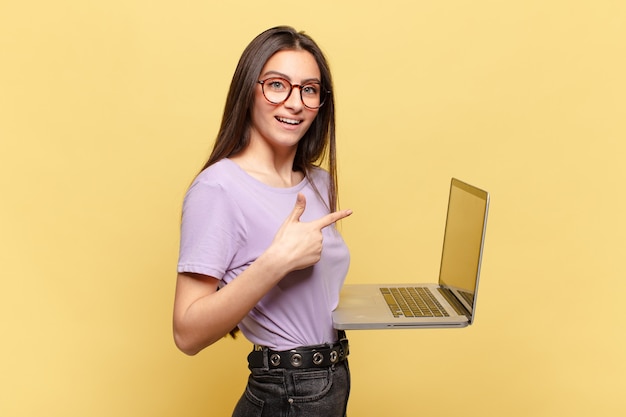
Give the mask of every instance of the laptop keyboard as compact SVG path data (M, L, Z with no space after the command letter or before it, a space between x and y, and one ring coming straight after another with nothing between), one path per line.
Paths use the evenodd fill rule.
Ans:
M386 301L394 317L448 317L449 315L431 292L429 288L421 287L402 287L398 288L395 287L391 288L379 288Z

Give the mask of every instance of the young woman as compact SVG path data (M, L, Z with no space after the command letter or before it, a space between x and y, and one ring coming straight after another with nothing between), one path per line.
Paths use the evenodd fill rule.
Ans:
M192 356L238 327L255 346L247 359L251 373L246 389L235 409L233 416L344 416L349 392L348 346L344 335L333 328L331 316L348 269L349 252L334 223L351 214L350 210L337 211L337 193L334 102L330 71L323 53L310 37L289 27L276 27L263 32L250 43L243 53L232 80L219 133L209 160L188 190L183 205L180 252L174 310L174 336L177 347ZM319 167L321 162L327 162L327 170Z

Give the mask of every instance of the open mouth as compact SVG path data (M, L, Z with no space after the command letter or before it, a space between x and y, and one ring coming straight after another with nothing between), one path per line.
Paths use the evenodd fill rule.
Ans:
M276 116L275 118L280 122L285 124L292 125L299 125L302 121L300 120L290 119Z

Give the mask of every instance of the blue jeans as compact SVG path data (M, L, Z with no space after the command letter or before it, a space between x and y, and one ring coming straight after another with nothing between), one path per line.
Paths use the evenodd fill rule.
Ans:
M350 388L350 375L348 361L346 360L327 368L297 369L268 369L256 368L252 369L245 392L241 397L234 410L232 417L345 417Z

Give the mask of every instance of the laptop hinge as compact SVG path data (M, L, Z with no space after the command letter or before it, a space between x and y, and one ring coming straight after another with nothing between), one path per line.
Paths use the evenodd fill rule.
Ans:
M469 320L470 313L463 305L454 295L451 291L447 289L442 287L438 287L439 291L442 295L449 303L459 315L465 315Z

